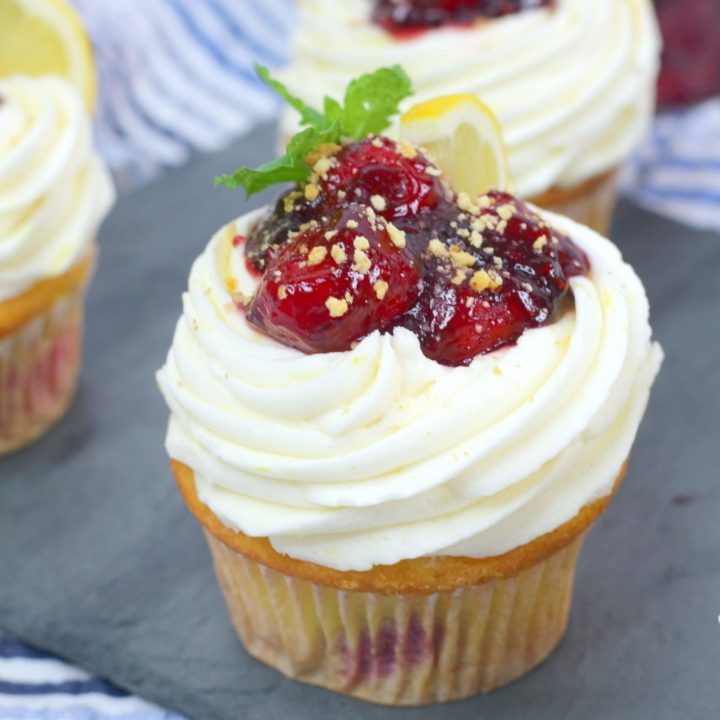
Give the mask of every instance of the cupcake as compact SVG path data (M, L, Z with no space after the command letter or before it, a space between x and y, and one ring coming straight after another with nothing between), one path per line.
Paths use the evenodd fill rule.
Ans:
M256 170L242 169L221 181L254 191L278 181L296 180L274 205L247 214L221 228L194 263L172 347L157 380L171 412L166 445L180 492L205 532L232 622L249 653L290 677L378 703L412 705L455 700L504 686L538 665L557 646L566 628L576 561L585 536L617 490L663 354L651 338L646 295L639 280L612 243L584 225L536 208L499 189L475 196L454 192L452 182L418 147L379 135L406 90L400 70L383 70L354 83L344 106L331 101L328 116L303 107L309 128L294 138L285 157Z
M36 78L18 75L0 80L0 455L19 448L35 439L63 415L72 398L81 360L83 329L83 300L95 259L95 233L114 200L114 190L105 167L91 149L91 133L86 109L77 90L67 81L54 75Z
M494 110L505 130L516 194L548 209L567 215L606 234L616 199L615 177L620 166L646 134L653 115L660 46L651 0L514 0L509 2L400 0L300 0L292 61L283 78L290 90L311 105L319 106L325 94L338 96L351 77L383 65L402 64L412 78L419 101L438 95L473 92ZM283 119L281 136L286 137L296 130L297 115L289 109Z

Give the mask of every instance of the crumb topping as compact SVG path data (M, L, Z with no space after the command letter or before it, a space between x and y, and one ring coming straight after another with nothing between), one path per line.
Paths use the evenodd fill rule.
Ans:
M382 212L386 209L387 205L385 198L380 195L376 194L371 196L370 200L373 207L377 212Z
M330 253L332 258L338 266L345 262L347 258L347 254L342 246L338 244L334 244L331 248Z
M388 291L389 285L385 280L379 280L374 283L373 288L375 292L377 298L382 301Z
M324 261L328 253L327 247L322 246L316 246L309 252L308 256L307 263L309 267L313 266L318 265Z
M348 300L344 298L340 299L334 297L330 297L326 300L325 305L329 311L330 317L335 318L341 317L347 313L349 308Z
M401 249L406 247L406 236L405 232L399 229L392 223L387 223L387 230L391 240L395 246Z

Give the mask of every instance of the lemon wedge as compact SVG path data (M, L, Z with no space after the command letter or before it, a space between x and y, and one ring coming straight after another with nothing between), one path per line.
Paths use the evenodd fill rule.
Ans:
M75 86L84 99L91 113L95 106L96 90L95 68L91 45L75 10L64 0L0 0L0 77L15 74L39 75L56 74L63 76Z
M490 109L475 96L470 94L457 94L437 98L415 105L400 118L400 138L424 149L447 175L454 190L476 196L492 189L507 190L509 185L508 155L500 124Z

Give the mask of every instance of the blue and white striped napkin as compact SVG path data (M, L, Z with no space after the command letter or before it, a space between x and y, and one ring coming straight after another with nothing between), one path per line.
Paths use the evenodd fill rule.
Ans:
M257 62L273 67L286 63L294 6L294 0L142 0L71 0L80 12L93 41L99 73L100 103L96 125L96 142L113 169L121 189L128 189L152 178L161 170L184 163L192 152L217 151L261 121L276 115L280 101L256 78L253 65Z
M131 696L107 682L93 677L85 672L14 641L0 638L0 720L183 720L180 717Z
M720 98L713 98L689 110L663 114L657 118L650 137L625 168L621 181L622 188L626 195L644 207L689 225L720 231Z

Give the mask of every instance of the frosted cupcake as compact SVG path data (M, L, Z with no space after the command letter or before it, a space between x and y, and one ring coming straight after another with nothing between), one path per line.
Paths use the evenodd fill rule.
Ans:
M401 64L411 77L419 99L468 91L481 97L494 111L503 126L510 153L511 173L519 196L606 232L615 202L615 172L646 133L653 114L660 47L653 8L649 0L568 0L515 2L388 0L300 0L292 63L283 78L291 91L313 106L320 106L324 95L338 96L352 77L382 65ZM288 110L282 125L284 138L296 129L296 115Z
M90 127L85 107L77 91L66 80L51 76L36 78L16 76L0 80L0 455L28 444L62 416L72 399L81 360L83 328L83 297L94 266L96 230L113 202L114 192L107 170L91 148Z
M381 71L361 80L329 117L307 110L310 128L294 139L284 158L254 171L243 169L223 181L254 191L279 180L297 179L276 204L234 220L219 231L193 265L172 347L157 379L171 411L167 447L180 491L205 531L234 626L250 653L291 677L379 703L411 705L459 699L505 685L532 669L552 651L565 632L576 560L585 535L617 489L662 356L651 338L646 297L639 279L608 240L573 221L536 209L500 190L474 196L454 192L446 177L418 148L377 135L406 91L399 71Z

